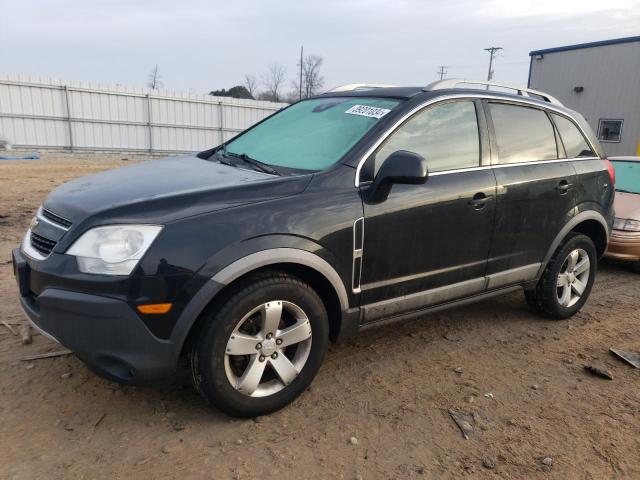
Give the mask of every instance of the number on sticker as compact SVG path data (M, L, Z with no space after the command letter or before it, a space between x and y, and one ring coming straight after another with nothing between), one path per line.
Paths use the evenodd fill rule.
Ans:
M391 110L382 108L363 105L354 105L344 113L350 114L357 115L379 119L391 111Z

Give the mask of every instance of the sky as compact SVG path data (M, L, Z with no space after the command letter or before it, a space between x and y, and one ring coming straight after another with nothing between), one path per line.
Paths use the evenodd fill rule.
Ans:
M322 71L325 89L348 83L385 83L401 85L425 85L436 79L439 66L445 64L448 78L486 78L489 54L483 49L492 46L503 47L494 63L494 80L526 85L530 50L629 36L640 35L640 0L538 0L534 1L500 0L475 1L465 0L433 1L405 0L281 0L277 1L131 0L0 0L0 73L17 74L143 87L151 70L157 63L166 90L202 93L243 83L244 74L254 74L260 81L271 63L283 64L287 73L287 91L297 75L296 65L302 44L306 53L321 55L324 61Z

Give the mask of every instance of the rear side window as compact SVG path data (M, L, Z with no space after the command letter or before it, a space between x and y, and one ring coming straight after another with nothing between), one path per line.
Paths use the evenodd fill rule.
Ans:
M497 142L500 163L515 163L557 159L557 153L554 129L549 119L544 111L534 108L524 107L507 104L490 103L490 111L494 126Z
M393 153L399 150L406 150L423 156L427 161L429 171L434 172L479 166L480 158L480 146L477 117L474 103L470 101L461 101L441 104L428 108L415 115L391 135L389 139L377 153L375 159L375 169L376 173L386 158Z
M572 121L559 115L552 114L552 117L556 125L566 152L566 158L590 157L595 156L584 137Z

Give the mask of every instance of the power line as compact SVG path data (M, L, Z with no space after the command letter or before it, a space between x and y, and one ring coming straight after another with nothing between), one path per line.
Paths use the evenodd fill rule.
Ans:
M493 60L496 53L497 52L504 49L501 47L497 47L491 46L493 47L485 48L484 50L490 52L489 69L488 67L487 81L491 81L493 77L493 73L494 73L492 69Z

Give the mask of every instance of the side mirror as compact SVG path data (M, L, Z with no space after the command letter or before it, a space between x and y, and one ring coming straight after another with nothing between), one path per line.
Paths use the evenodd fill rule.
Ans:
M417 154L403 150L399 150L388 156L380 168L370 188L368 196L368 200L374 203L378 203L386 200L393 184L423 184L427 181L428 173L427 162L425 158Z

